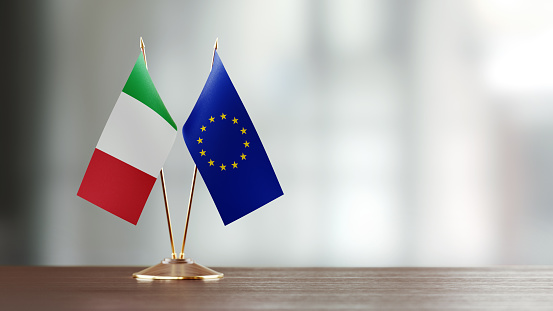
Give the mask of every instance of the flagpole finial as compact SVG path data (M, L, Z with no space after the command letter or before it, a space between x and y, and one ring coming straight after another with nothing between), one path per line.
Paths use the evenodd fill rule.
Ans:
M146 58L145 45L142 37L140 37L140 46L143 56L146 68L147 69L148 69L147 60Z
M211 65L211 69L213 67L214 57L215 57L215 53L218 47L218 36L215 41L213 53Z

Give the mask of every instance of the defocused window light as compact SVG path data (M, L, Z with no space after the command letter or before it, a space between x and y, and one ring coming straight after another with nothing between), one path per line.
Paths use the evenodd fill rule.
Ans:
M531 38L518 40L514 39L509 42L492 47L492 51L483 68L483 72L484 80L491 92L498 94L516 95L527 94L545 94L553 92L553 77L551 73L553 72L553 27L548 31Z
M482 74L486 85L493 94L505 95L540 94L553 92L553 80L550 73L553 69L553 61L551 56L553 51L553 2L549 1L510 1L486 0L484 1L473 1L473 5L481 23L486 57L482 65Z

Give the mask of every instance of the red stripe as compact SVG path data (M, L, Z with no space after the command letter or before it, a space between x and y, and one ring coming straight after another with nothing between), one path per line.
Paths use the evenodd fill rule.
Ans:
M156 178L98 149L95 149L77 195L86 200L127 221L136 225L155 182Z

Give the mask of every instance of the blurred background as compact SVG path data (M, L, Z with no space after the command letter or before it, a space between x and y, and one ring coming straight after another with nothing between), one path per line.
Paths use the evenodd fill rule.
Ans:
M208 76L215 38L219 37L219 54L261 137L286 195L225 228L202 181L198 178L185 254L206 266L474 266L504 264L553 264L553 75L553 1L518 0L443 1L439 0L297 1L70 1L2 1L2 157L0 221L0 264L65 265L152 265L171 254L160 184L156 184L136 227L79 198L76 194L96 143L140 51L139 36L144 37L151 77L179 128L184 124ZM180 133L164 167L177 246L181 243L193 164Z

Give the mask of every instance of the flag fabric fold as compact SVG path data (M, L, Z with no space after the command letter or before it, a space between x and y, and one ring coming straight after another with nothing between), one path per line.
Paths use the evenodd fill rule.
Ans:
M205 85L191 113L183 127L183 137L190 153L211 195L225 225L230 223L248 214L284 194L265 150L253 124L216 51L215 50L212 69Z
M177 126L169 114L160 97L147 70L141 53L116 103L97 144L79 189L77 195L86 200L125 220L136 225L159 173L171 149L177 134Z

